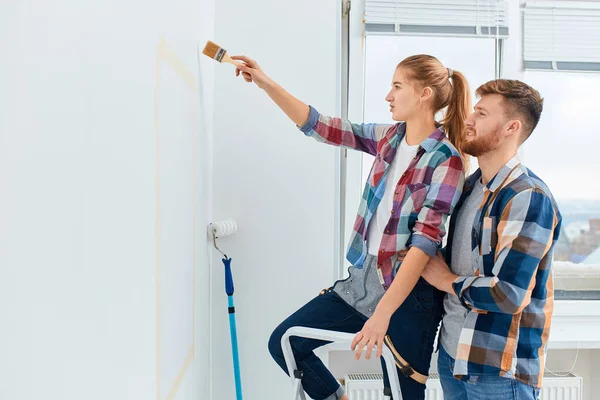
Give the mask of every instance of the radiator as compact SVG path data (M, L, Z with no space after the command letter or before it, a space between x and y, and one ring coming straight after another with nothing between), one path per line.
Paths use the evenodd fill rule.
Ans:
M560 373L556 374L548 372L544 373L544 382L540 397L540 400L582 400L583 387L582 378L569 373ZM345 376L344 381L346 391L350 399L355 400L384 400L383 393L383 378L381 373L353 373ZM443 395L438 373L431 373L427 382L426 395L426 400L443 400Z
M351 400L384 400L383 393L383 377L381 373L355 373L346 375L344 379L346 392ZM427 382L426 395L426 400L442 400L443 396L438 374L436 373L431 373Z

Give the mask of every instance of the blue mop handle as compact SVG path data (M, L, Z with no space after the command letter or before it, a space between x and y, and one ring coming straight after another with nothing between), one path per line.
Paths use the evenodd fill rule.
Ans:
M235 317L235 309L233 296L234 290L233 280L230 266L231 262L231 258L222 260L225 266L225 287L228 298L228 306L232 352L236 390L236 400L242 400L242 392L241 379L238 348L237 331Z

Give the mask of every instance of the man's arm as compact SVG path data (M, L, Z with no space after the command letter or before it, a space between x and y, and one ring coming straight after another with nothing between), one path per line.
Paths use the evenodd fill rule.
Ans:
M422 277L433 286L440 290L448 293L452 295L456 295L453 285L456 280L460 277L452 273L445 261L439 254L437 257L431 257L422 273Z
M495 276L456 277L452 283L453 292L457 295L463 305L476 311L516 314L520 312L529 304L535 283L535 277L540 261L547 253L552 245L555 227L558 221L552 200L544 193L536 189L531 189L516 194L506 205L500 217L497 229L498 239L493 270ZM444 274L443 284L446 288L452 276Z

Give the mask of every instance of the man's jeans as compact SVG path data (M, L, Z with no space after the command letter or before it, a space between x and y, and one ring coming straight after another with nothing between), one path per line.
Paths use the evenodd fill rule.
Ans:
M452 373L454 366L454 359L444 350L443 346L439 345L438 370L445 400L537 400L541 390L516 380L497 376L479 376L473 377L472 381L462 381L455 378Z

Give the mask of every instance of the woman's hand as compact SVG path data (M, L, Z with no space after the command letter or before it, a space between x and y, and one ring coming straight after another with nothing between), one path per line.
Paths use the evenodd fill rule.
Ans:
M369 360L374 346L377 345L377 358L381 357L384 344L384 338L387 332L391 317L392 316L376 310L374 314L370 317L364 325L361 331L357 333L351 345L352 351L355 351L355 358L358 360L364 348L366 347L366 353L365 358Z
M257 62L245 56L241 55L239 56L232 56L231 59L241 61L243 62L236 66L236 76L239 76L241 72L243 77L247 82L254 82L260 89L265 89L267 85L271 84L272 80L265 74L259 66Z

